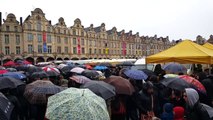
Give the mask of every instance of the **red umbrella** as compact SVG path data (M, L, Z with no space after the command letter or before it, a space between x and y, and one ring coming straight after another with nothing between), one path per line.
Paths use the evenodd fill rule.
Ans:
M184 80L188 83L190 84L198 90L202 92L206 93L206 89L205 88L202 84L203 83L201 83L196 79L190 76L186 75L180 75L182 76L177 76L180 78Z
M0 70L0 74L3 74L9 72L6 70Z
M105 82L112 85L113 87L114 85L117 94L121 94L132 95L133 92L135 91L134 88L130 82L126 79L119 76L110 76L110 77L104 80L104 82Z
M16 66L16 62L15 64L13 61L9 61L4 64L2 65L6 67L7 65L7 67L10 66Z

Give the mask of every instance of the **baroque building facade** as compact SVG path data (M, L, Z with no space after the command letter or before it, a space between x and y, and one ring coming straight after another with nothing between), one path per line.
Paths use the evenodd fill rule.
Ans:
M168 37L163 38L156 35L154 37L144 36L140 36L139 33L133 34L131 30L129 32L125 32L125 30L119 31L114 26L111 30L106 30L105 23L102 23L100 26L94 27L92 23L90 26L85 28L81 23L81 20L78 18L74 20L74 24L68 28L62 16L55 25L52 25L51 20L47 20L44 13L40 8L36 8L23 22L21 17L19 22L13 13L7 15L6 20L3 19L3 24L2 21L2 16L0 12L0 55L1 61L5 62L11 60L26 59L34 63L47 61L60 60L67 60L90 59L100 59L107 58L111 59L130 58L139 58L145 56L151 55L159 52L172 46L173 44L170 42Z

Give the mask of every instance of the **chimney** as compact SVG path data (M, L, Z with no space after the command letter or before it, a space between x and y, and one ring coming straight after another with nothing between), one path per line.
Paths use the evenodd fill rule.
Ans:
M22 17L20 17L20 24L22 27Z
M49 24L51 25L51 20L49 20Z
M2 12L0 12L0 27L2 24Z

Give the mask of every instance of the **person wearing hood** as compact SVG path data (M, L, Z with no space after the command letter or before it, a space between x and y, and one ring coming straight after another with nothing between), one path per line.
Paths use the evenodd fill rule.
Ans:
M174 119L173 108L174 105L170 103L165 103L167 104L164 104L163 108L163 112L161 116L161 120L173 120Z
M213 108L212 108L209 106L205 104L199 102L199 96L197 92L197 91L191 88L187 88L186 87L185 92L183 96L188 106L187 107L187 115L186 113L187 120L213 120Z

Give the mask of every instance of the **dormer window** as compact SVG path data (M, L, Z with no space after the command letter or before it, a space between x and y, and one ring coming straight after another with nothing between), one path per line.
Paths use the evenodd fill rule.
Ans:
M10 31L10 27L8 26L6 26L6 31Z

